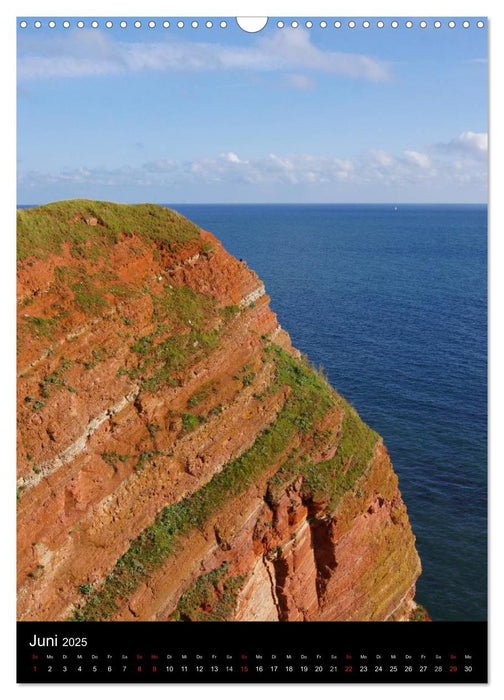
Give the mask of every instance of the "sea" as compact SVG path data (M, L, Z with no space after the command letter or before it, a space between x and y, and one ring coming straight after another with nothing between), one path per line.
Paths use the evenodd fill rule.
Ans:
M355 406L364 420L382 436L390 454L416 538L423 569L417 585L416 600L424 605L434 620L486 620L487 613L487 208L483 205L199 205L167 204L215 235L233 255L246 261L265 283L273 309L294 343L316 366L323 366L331 384Z

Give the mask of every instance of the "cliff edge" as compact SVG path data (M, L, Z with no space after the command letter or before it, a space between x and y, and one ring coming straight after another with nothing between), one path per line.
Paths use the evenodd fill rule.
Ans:
M263 284L247 265L228 254L216 238L171 210L155 205L125 205L74 199L18 212L18 620L418 620L421 608L414 603L415 583L421 571L414 537L384 442L294 347L270 308Z

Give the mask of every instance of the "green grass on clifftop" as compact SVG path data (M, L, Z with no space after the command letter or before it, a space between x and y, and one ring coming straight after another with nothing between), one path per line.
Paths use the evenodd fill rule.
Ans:
M99 257L118 240L119 234L130 235L134 233L143 238L162 243L169 244L186 241L199 236L200 230L197 226L178 213L164 207L153 204L122 204L82 199L76 199L53 203L28 209L17 210L17 256L19 261L31 257L45 259L49 253L61 253L63 241L69 242L73 256L93 258Z

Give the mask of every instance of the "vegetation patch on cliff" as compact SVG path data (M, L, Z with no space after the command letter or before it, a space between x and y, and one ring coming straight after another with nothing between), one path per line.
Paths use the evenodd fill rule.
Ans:
M150 293L154 304L153 319L158 322L156 328L148 334L137 338L131 348L139 360L137 366L129 369L123 367L119 368L118 374L126 374L133 380L140 380L140 386L143 390L155 392L164 384L177 384L176 373L206 355L218 346L223 322L212 298L199 293L188 287L174 287L169 284L164 284L164 295Z
M245 580L245 576L241 575L235 576L228 576L228 569L227 562L223 562L219 567L197 578L188 588L181 597L175 610L170 617L173 621L226 621L232 619L236 606L239 591Z
M414 622L425 622L432 621L429 614L425 607L418 603L416 603L415 607L409 617L409 621Z
M353 488L358 479L364 472L373 455L374 448L380 436L363 422L354 408L353 408L342 396L337 395L336 401L345 411L341 427L341 431L335 455L331 459L315 462L309 460L303 455L292 455L269 481L269 494L273 503L286 486L299 476L303 478L302 490L305 498L326 504L326 512L334 513L342 496Z
M132 346L132 350L140 355L141 361L138 366L129 370L119 368L119 374L127 374L132 380L140 380L140 387L144 390L154 392L158 390L162 384L177 384L175 374L189 364L204 356L218 345L219 337L219 329L204 331L191 330L189 333L173 335L161 323L153 333L141 338Z

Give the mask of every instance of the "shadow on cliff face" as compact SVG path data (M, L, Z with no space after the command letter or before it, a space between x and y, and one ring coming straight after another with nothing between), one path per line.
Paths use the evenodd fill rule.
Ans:
M278 603L277 608L279 617L279 621L285 621L289 620L289 599L285 591L288 585L290 574L288 563L282 556L276 558L273 562L275 574L275 586Z
M338 564L335 557L334 536L333 530L334 524L333 519L328 516L320 516L320 508L317 503L310 502L306 504L308 507L308 521L310 528L311 541L316 569L316 587L319 604L319 608L324 608L325 594L329 582Z

